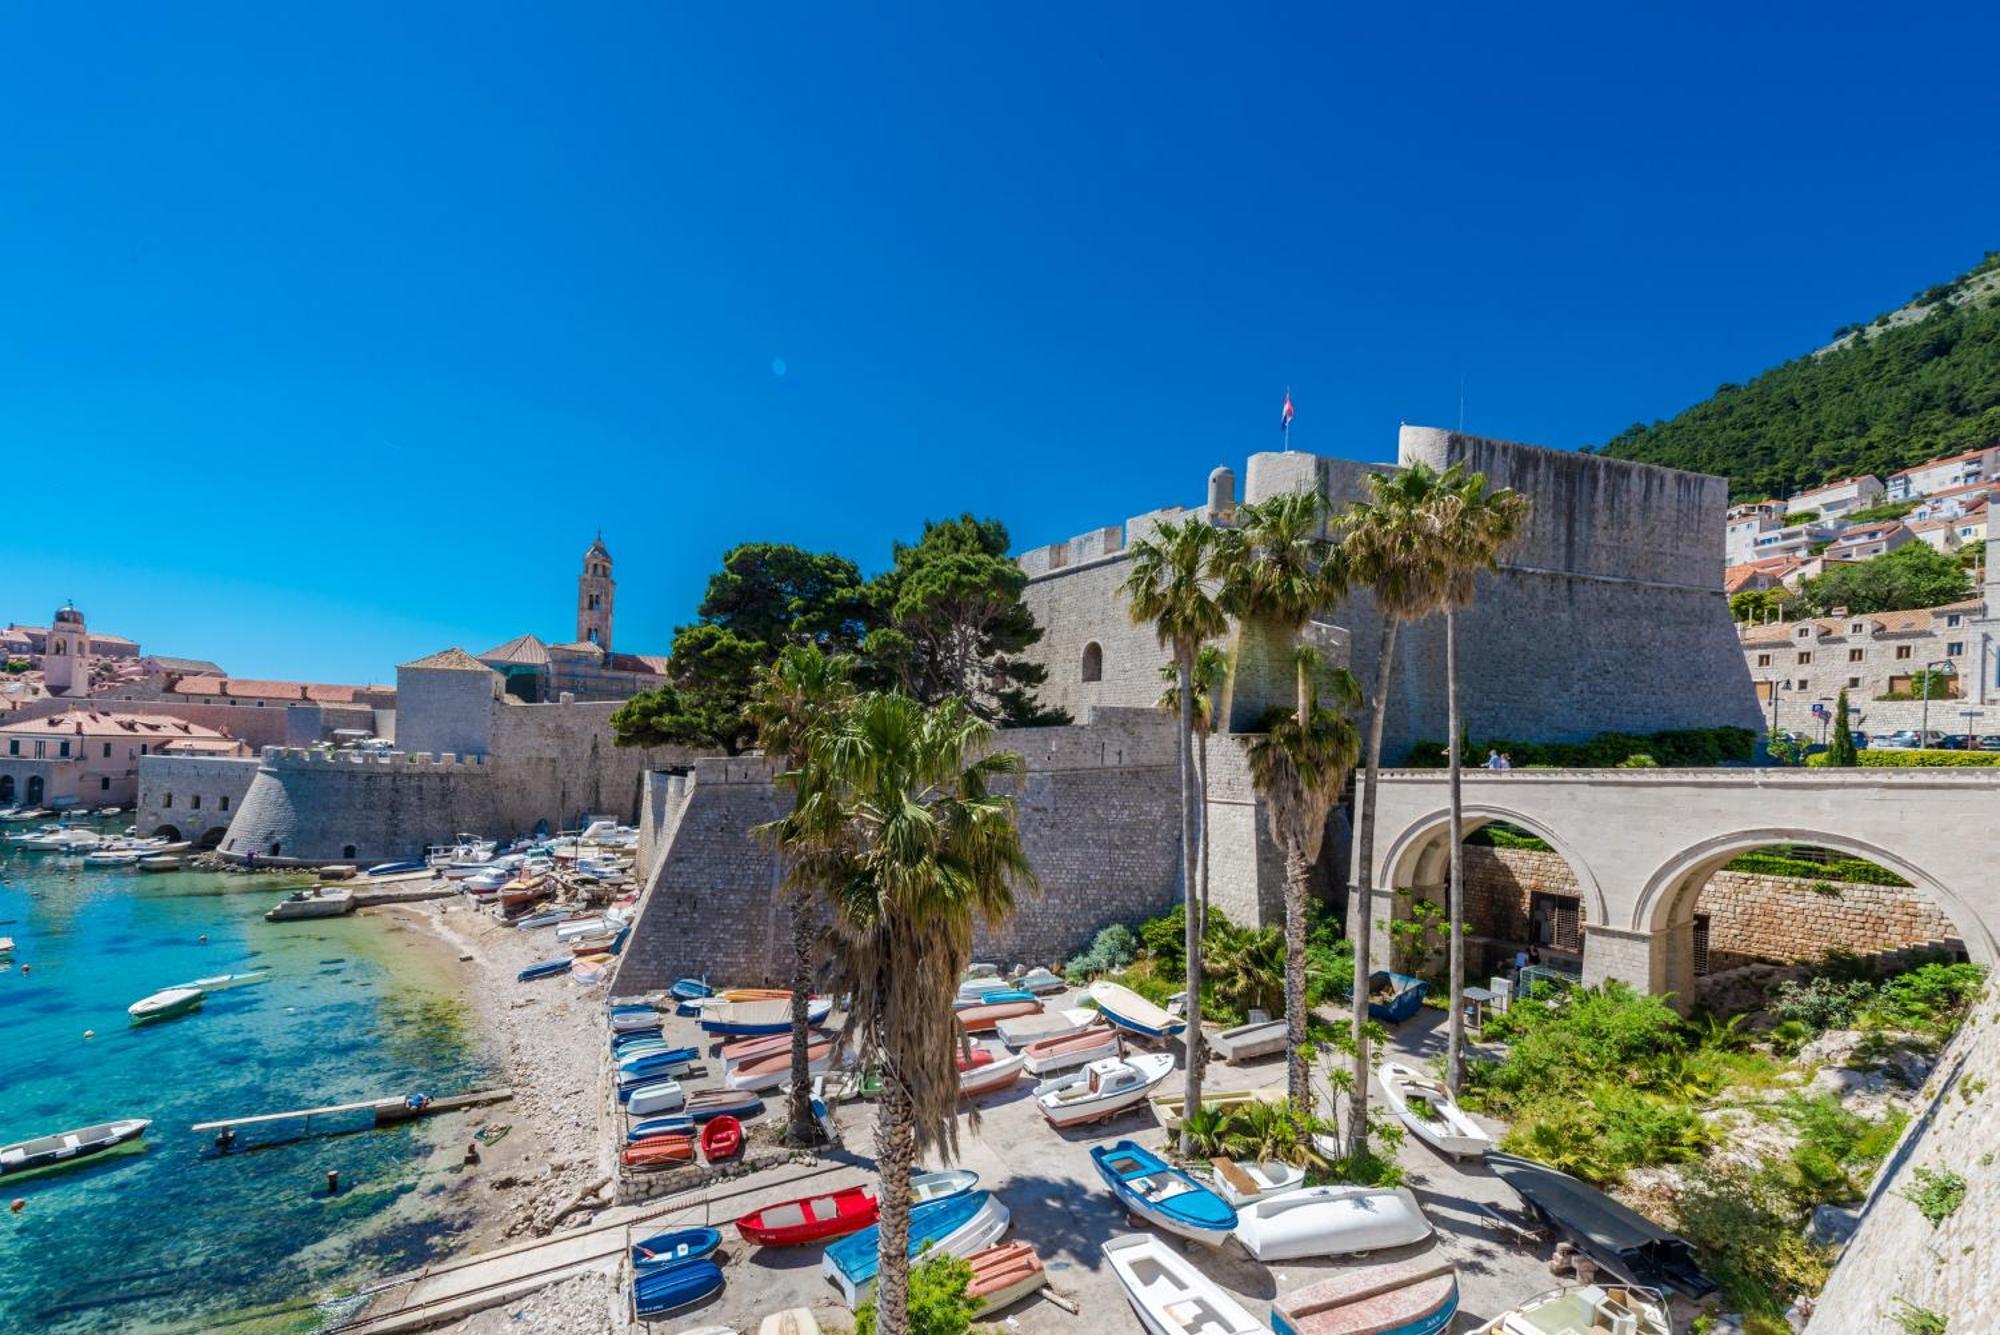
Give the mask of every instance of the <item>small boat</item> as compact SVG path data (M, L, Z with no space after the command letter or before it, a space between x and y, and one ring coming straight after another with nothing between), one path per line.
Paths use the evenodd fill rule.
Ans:
M83 859L83 866L95 868L127 868L136 867L143 855L138 851L130 849L113 849L86 853Z
M972 997L961 997L953 1002L953 1011L961 1013L976 1006L997 1005L1025 1002L1035 1002L1035 1014L1041 1009L1039 999L1033 994L1019 989L1001 988Z
M1289 1044L1288 1025L1284 1019L1242 1025L1223 1030L1209 1038L1209 1046L1225 1062L1237 1064L1284 1052Z
M990 975L974 978L965 978L958 986L957 997L960 1002L976 1001L994 993L1014 990L1013 984L997 975Z
M1095 1002L1107 1021L1118 1028L1149 1038L1163 1038L1180 1034L1186 1027L1185 1019L1146 1000L1122 985L1101 979L1089 985L1088 996Z
M628 1005L610 1008L609 1016L611 1028L619 1032L660 1027L661 1014L653 1007L641 1005Z
M357 901L353 890L315 887L307 890L297 890L265 913L265 920L275 922L341 916L353 910Z
M104 1124L62 1132L0 1147L0 1178L24 1177L71 1166L121 1149L136 1148L151 1123L149 1119L124 1119Z
M969 964L961 980L961 984L983 979L999 979L1001 974L1000 965L990 962L974 962Z
M1106 1120L1144 1101L1147 1095L1173 1071L1175 1063L1171 1054L1138 1054L1128 1058L1109 1058L1090 1063L1083 1070L1042 1082L1036 1088L1035 1099L1049 1124L1059 1128Z
M1080 1032L1096 1024L1101 1017L1097 1011L1087 1008L1072 1008L1056 1012L1044 1012L1001 1020L995 1026L996 1035L1009 1047L1020 1047Z
M620 1076L639 1074L678 1075L692 1067L698 1055L695 1049L686 1047L653 1049L650 1045L619 1052L616 1059Z
M965 1295L976 1302L976 1314L983 1316L1007 1308L1047 1285L1047 1272L1032 1246L1021 1241L987 1248L965 1259L973 1272Z
M702 1011L700 1026L704 1032L719 1036L752 1036L785 1032L791 1028L791 1005L788 993L781 997L745 1002L727 1001L719 1005L707 1005ZM809 1002L807 1021L812 1027L823 1024L832 1011L831 998L814 998Z
M993 1244L1004 1232L1010 1220L1009 1208L990 1192L976 1191L913 1207L910 1215L909 1254L914 1258L928 1246L940 1253L964 1258ZM822 1272L839 1287L850 1310L857 1308L872 1294L879 1249L877 1226L873 1225L827 1246L822 1261Z
M620 1154L620 1163L628 1168L647 1169L673 1166L693 1162L696 1156L694 1138L686 1135L667 1134L629 1143Z
M1204 1093L1201 1106L1228 1112L1240 1111L1256 1104L1280 1104L1286 1101L1286 1092L1283 1088L1272 1086L1258 1089L1225 1093ZM1185 1105L1185 1094L1156 1095L1150 1102L1163 1127L1171 1131L1179 1128Z
M1024 999L970 1005L955 1011L955 1017L963 1031L971 1033L993 1030L1000 1021L1040 1013L1043 1005L1039 1000L1024 994Z
M531 929L558 924L566 920L570 915L561 909L542 912L529 914L511 921L511 925L518 929Z
M1222 1196L1129 1139L1111 1145L1094 1147L1090 1153L1098 1172L1127 1212L1171 1233L1213 1247L1221 1246L1238 1224L1238 1212Z
M1417 1258L1352 1268L1275 1299L1271 1316L1272 1330L1279 1335L1440 1335L1450 1330L1459 1306L1459 1290L1454 1266L1433 1252ZM1576 1330L1617 1330L1617 1325L1570 1327ZM1535 1326L1536 1335L1566 1329L1561 1326Z
M1416 1136L1441 1153L1454 1157L1479 1157L1494 1146L1491 1136L1460 1108L1451 1094L1441 1083L1406 1064L1389 1060L1377 1068L1387 1105Z
M1566 1286L1539 1295L1475 1328L1469 1335L1543 1335L1550 1331L1609 1331L1624 1335L1673 1335L1667 1301L1659 1291L1633 1285Z
M820 1327L810 1308L798 1307L765 1316L759 1324L757 1335L820 1335ZM681 1335L704 1335L700 1332L681 1332ZM726 1335L736 1335L733 1331Z
M1210 1160L1216 1190L1233 1206L1240 1208L1260 1199L1298 1188L1304 1184L1304 1168L1278 1161L1239 1161L1224 1157L1215 1157Z
M1370 996L1368 1011L1370 1017L1386 1024L1399 1024L1413 1017L1419 1010L1430 986L1428 982L1410 975L1379 970L1370 976Z
M714 1089L700 1091L686 1098L685 1112L699 1124L723 1115L734 1116L740 1121L748 1121L764 1111L764 1101L754 1092L738 1090Z
M788 1081L792 1072L792 1055L787 1043L785 1051L757 1057L740 1063L725 1073L725 1082L731 1089L760 1090L774 1089ZM810 1043L807 1052L809 1074L821 1074L828 1070L836 1046L831 1039Z
M181 870L184 864L182 856L175 854L156 854L141 857L137 865L140 873L163 873Z
M1102 1245L1103 1256L1124 1289L1144 1329L1152 1335L1264 1335L1266 1328L1235 1299L1190 1264L1175 1247L1155 1235L1141 1233L1114 1237Z
M13 938L9 936L0 936L0 955L7 955L12 953L15 949L16 944Z
M629 1115L637 1116L679 1112L687 1106L687 1096L679 1083L670 1079L619 1093Z
M622 1100L639 1089L666 1081L677 1081L687 1070L686 1066L668 1062L655 1066L639 1066L627 1069L622 1067L615 1075L615 1084Z
M880 1209L873 1184L869 1184L771 1205L738 1218L735 1226L746 1241L763 1246L803 1245L846 1235L875 1223ZM913 1174L910 1184L913 1207L967 1193L977 1185L978 1173L962 1169Z
M719 1051L725 1072L744 1062L781 1053L790 1054L793 1036L789 1030L784 1033L742 1039L723 1045ZM828 1040L831 1036L827 1030L815 1030L808 1033L808 1045Z
M200 1006L206 995L199 987L170 987L144 998L128 1007L128 1014L134 1022L141 1023L159 1020L187 1013Z
M722 1000L730 1002L750 1002L774 1000L783 1000L789 1002L792 994L789 989L775 988L736 988L725 990L716 995Z
M548 960L533 964L517 972L517 983L569 973L575 961L569 958Z
M633 1289L634 1311L641 1320L658 1317L708 1298L723 1288L724 1279L722 1271L711 1259L698 1259L635 1275Z
M371 877L387 876L428 870L430 864L424 859L404 859L377 864L367 868L365 874Z
M670 1134L691 1135L695 1133L695 1124L692 1118L681 1114L648 1118L633 1124L627 1132L627 1143L631 1144L657 1136Z
M1434 1232L1413 1194L1406 1188L1376 1188L1352 1185L1332 1185L1304 1188L1261 1199L1241 1209L1236 1238L1256 1260L1268 1262L1365 1253L1420 1242Z
M258 970L246 973L217 975L196 979L179 986L190 988L197 988L207 992L224 991L264 983L270 979L270 970Z
M1495 1151L1486 1156L1486 1164L1527 1204L1536 1216L1562 1232L1568 1240L1610 1272L1633 1285L1674 1290L1696 1301L1717 1290L1715 1282L1699 1269L1690 1243L1580 1180L1539 1162Z
M1048 1076L1102 1059L1120 1057L1124 1048L1118 1031L1109 1025L1094 1025L1072 1033L1032 1042L1022 1049L1025 1068L1035 1075Z
M977 1043L959 1052L957 1060L961 1098L986 1093L1012 1085L1022 1073L1025 1060L1020 1053Z
M677 1000L691 1000L711 995L711 989L705 981L692 978L683 978L675 981L669 990Z
M1060 975L1044 967L1037 966L1014 980L1014 987L1039 995L1060 992L1068 987L1067 981Z
M700 1134L700 1145L704 1158L710 1163L733 1158L741 1152L744 1142L744 1131L738 1118L724 1114L707 1121Z

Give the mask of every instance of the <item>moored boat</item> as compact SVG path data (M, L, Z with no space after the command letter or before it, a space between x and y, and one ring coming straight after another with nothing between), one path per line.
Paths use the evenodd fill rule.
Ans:
M25 1177L71 1166L123 1149L136 1149L151 1123L149 1119L123 1119L99 1125L56 1133L0 1147L0 1178Z
M200 1006L206 995L202 989L195 987L171 987L152 994L129 1006L128 1014L136 1024L164 1019L188 1013Z
M209 992L223 991L260 984L269 980L270 970L258 970L246 973L216 975L195 979L179 986L193 988Z
M983 1316L999 1311L1027 1297L1047 1285L1047 1274L1042 1262L1032 1246L1018 1241L988 1248L965 1258L973 1273L966 1289L966 1296L977 1304L976 1314Z
M1192 1266L1175 1248L1157 1236L1140 1233L1114 1237L1103 1244L1102 1252L1145 1330L1152 1335L1261 1335L1267 1329L1234 1298Z
M1118 1031L1110 1026L1093 1024L1075 1032L1030 1042L1022 1049L1025 1068L1035 1075L1048 1076L1102 1059L1119 1057L1123 1050Z
M1128 1213L1184 1238L1218 1248L1238 1224L1238 1212L1222 1196L1129 1139L1111 1145L1094 1147L1090 1154L1100 1176Z
M1132 1033L1149 1038L1171 1037L1184 1031L1186 1022L1184 1018L1152 1003L1122 985L1101 979L1090 984L1088 995L1111 1024Z
M1376 1188L1353 1185L1332 1185L1303 1188L1258 1200L1241 1209L1235 1237L1256 1260L1267 1262L1364 1253L1420 1242L1434 1232L1413 1194L1406 1188Z
M1469 1335L1545 1335L1550 1331L1609 1331L1624 1335L1673 1335L1666 1297L1655 1290L1634 1285L1603 1285L1568 1286L1545 1292L1475 1328Z
M1275 1299L1270 1322L1276 1335L1441 1335L1449 1330L1459 1307L1459 1290L1454 1266L1433 1252L1417 1258L1351 1268ZM1565 1328L1535 1327L1536 1335ZM1581 1325L1572 1328L1579 1331L1601 1329L1597 1326Z
M1034 1093L1040 1109L1051 1125L1060 1128L1105 1120L1140 1103L1175 1068L1172 1054L1137 1054L1129 1058L1109 1058L1090 1063L1083 1070L1041 1082Z
M992 1245L1004 1232L1011 1217L1007 1207L989 1191L975 1191L914 1207L910 1215L909 1254L914 1258L928 1246L938 1252L963 1258ZM871 1295L876 1275L879 1245L875 1224L828 1246L822 1260L823 1273L840 1288L849 1309L855 1309Z
M1442 1153L1454 1157L1479 1157L1494 1146L1493 1138L1463 1110L1442 1083L1401 1062L1389 1061L1377 1068L1387 1106L1420 1139Z

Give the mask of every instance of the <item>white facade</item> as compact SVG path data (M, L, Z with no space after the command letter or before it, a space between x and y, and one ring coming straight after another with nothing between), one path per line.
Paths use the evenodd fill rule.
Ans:
M1791 556L1806 557L1814 546L1831 542L1840 535L1842 526L1813 522L1790 525L1757 535L1743 561L1758 561L1777 556Z
M1872 475L1863 475L1803 491L1788 498L1786 508L1788 516L1814 511L1823 518L1835 518L1874 506L1883 500L1885 493L1884 485Z
M2000 445L1993 445L1926 462L1890 475L1885 494L1892 501L1930 495L1955 487L1992 480L2000 475Z

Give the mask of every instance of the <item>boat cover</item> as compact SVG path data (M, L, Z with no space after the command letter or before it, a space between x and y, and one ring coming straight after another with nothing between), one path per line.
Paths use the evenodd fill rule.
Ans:
M1715 1291L1717 1285L1698 1269L1691 1244L1600 1191L1546 1164L1490 1150L1485 1160L1495 1173L1538 1213L1558 1227L1575 1235L1590 1251L1629 1270L1629 1279L1640 1284L1663 1284L1696 1299Z

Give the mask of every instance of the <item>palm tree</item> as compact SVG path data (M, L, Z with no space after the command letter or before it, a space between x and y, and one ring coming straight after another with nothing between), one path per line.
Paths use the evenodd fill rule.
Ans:
M815 645L789 646L755 680L747 711L756 728L760 747L789 771L797 770L807 759L808 742L814 728L823 727L853 696L852 675L856 661L849 655L828 655ZM815 1142L819 1131L811 1107L808 1006L812 980L812 957L819 933L820 908L814 901L814 887L794 885L790 895L793 958L791 1082L788 1099L788 1140L797 1146Z
M1484 474L1465 472L1462 464L1452 464L1439 479L1433 517L1445 566L1443 597L1446 648L1449 823L1449 1009L1446 1086L1456 1093L1462 1081L1464 1037L1464 904L1462 768L1463 760L1458 688L1456 612L1474 602L1477 573L1496 569L1501 551L1518 535L1530 508L1527 498L1509 488L1490 490Z
M1392 473L1366 474L1367 497L1350 505L1342 518L1343 547L1350 577L1373 590L1381 625L1376 684L1372 694L1365 781L1356 836L1355 883L1351 892L1348 931L1354 945L1355 967L1352 997L1352 1073L1347 1139L1350 1156L1366 1146L1370 1067L1366 1026L1373 906L1375 812L1383 737L1396 638L1401 622L1420 619L1441 607L1445 581L1432 512L1440 475L1425 464L1417 463Z
M1197 896L1197 830L1206 813L1197 813L1193 753L1196 660L1204 644L1228 630L1227 615L1212 590L1220 576L1219 558L1225 547L1222 532L1197 515L1163 524L1131 545L1129 571L1122 588L1133 622L1153 624L1160 644L1171 651L1176 678L1182 867L1187 969L1185 1107L1199 1107L1202 1074L1200 1012L1201 1006L1203 905ZM1192 1143L1183 1131L1183 1150Z
M1199 796L1197 804L1201 817L1197 824L1197 897L1201 910L1205 942L1208 923L1211 843L1207 831L1209 778L1208 741L1219 724L1219 709L1230 666L1229 654L1218 645L1206 643L1197 653L1192 678L1194 690L1193 723L1196 749L1195 764ZM1162 667L1161 676L1168 684L1156 707L1169 714L1179 711L1178 668L1170 662Z
M877 1114L876 1151L880 1202L876 1329L896 1335L909 1332L909 1178L917 1155L937 1148L955 1156L959 1081L952 999L970 958L975 917L995 926L1012 914L1015 888L1035 888L1020 838L1013 799L992 791L993 780L1020 771L1019 755L988 751L992 730L955 697L927 707L900 695L875 693L860 698L808 734L804 764L785 777L796 797L792 812L775 824L799 886L823 889L831 901L834 989L851 997L842 1036L862 1064L880 1070L883 1086Z

